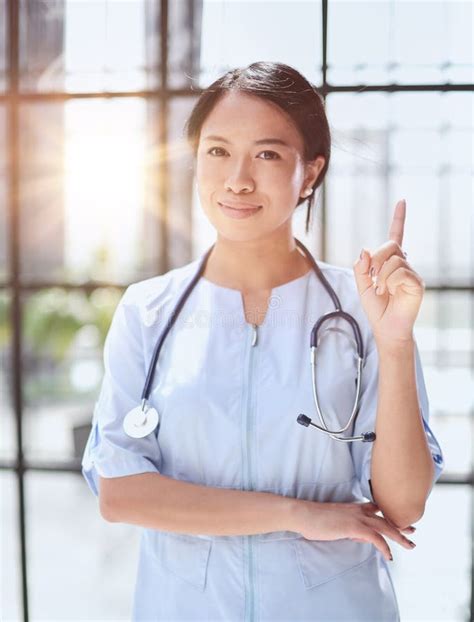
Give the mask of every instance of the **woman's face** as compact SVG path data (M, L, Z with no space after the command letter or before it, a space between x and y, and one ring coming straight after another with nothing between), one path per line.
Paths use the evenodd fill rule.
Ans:
M272 103L252 95L230 91L219 100L202 125L196 158L196 177L201 206L220 236L237 241L253 240L272 233L281 228L291 228L291 219L297 202L307 186L312 186L325 163L322 156L306 165L303 160L303 140L295 126L282 110ZM251 212L237 211L248 206L259 206L258 210ZM231 204L238 209L230 210L220 204ZM242 218L242 214L250 214Z

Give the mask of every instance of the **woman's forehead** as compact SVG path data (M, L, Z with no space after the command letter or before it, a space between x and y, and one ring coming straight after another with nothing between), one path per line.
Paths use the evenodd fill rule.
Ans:
M217 103L204 121L201 131L201 139L205 140L210 138L214 140L218 137L225 142L231 143L248 134L249 140L261 144L268 139L272 139L274 144L283 147L292 148L300 146L299 133L287 114L275 104L257 96L253 96L243 93L230 93L223 96Z

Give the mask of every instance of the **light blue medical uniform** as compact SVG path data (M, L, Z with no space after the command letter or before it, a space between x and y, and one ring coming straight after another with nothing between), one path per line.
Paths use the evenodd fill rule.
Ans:
M315 428L299 425L295 419L302 412L320 424L313 401L310 359L310 332L316 320L334 309L333 302L312 269L302 276L273 289L265 319L256 329L245 317L241 291L212 283L201 276L165 341L157 365L150 400L161 416L160 428L141 440L128 437L121 428L125 413L140 404L140 398L155 345L179 297L199 267L202 256L184 266L129 286L117 306L104 348L105 375L93 415L93 425L83 457L83 475L94 494L98 496L98 475L111 478L151 471L204 486L260 491L320 502L362 502L373 499L369 485L372 442L340 443ZM290 530L237 536L194 535L141 527L139 562L133 604L133 620L255 621L262 622L310 620L399 621L399 612L388 564L374 544L345 539L313 542ZM332 428L345 426L355 398L355 354L344 334L333 332L322 338L317 370L318 393L322 410ZM378 357L371 329L360 302L352 270L317 261L341 301L343 310L353 315L360 325L366 359L363 367L360 411L348 434L375 431L378 379ZM442 451L428 424L429 406L419 355L416 348L416 375L419 404L435 468L434 484L444 468ZM351 333L349 324L337 319L331 324Z

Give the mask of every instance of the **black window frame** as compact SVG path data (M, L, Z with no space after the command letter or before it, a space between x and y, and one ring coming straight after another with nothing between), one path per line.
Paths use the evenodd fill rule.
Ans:
M7 87L5 92L0 93L0 102L6 106L7 143L7 204L9 228L7 238L8 242L9 276L0 286L1 290L11 294L10 320L12 328L11 391L15 421L16 455L13 460L0 459L0 469L15 473L18 495L18 515L21 563L21 583L23 618L25 622L29 621L28 602L27 557L24 477L25 471L81 472L80 461L74 460L58 463L27 460L23 454L22 379L22 336L21 332L22 304L22 293L47 289L57 285L69 290L78 289L87 293L98 287L108 286L117 287L116 283L104 283L92 282L79 285L42 281L24 281L20 276L19 219L20 202L19 197L20 182L19 141L19 107L23 101L64 101L81 98L109 98L130 97L155 98L160 102L157 133L160 144L166 145L169 100L182 97L196 97L200 92L199 88L178 89L168 88L168 22L169 0L160 0L160 57L161 89L139 91L70 93L62 92L20 92L19 49L19 19L20 9L18 0L7 0L7 50ZM422 91L433 92L474 91L474 84L440 84L330 85L327 80L328 0L321 0L322 18L322 80L319 90L324 99L331 93L359 93L376 92L385 93ZM160 160L160 177L163 182L159 199L162 224L157 234L160 240L160 253L157 274L170 270L168 247L170 242L167 231L168 172L165 158ZM474 326L474 285L436 284L426 283L426 290L440 292L469 292L471 297L472 322ZM443 485L465 485L471 488L472 505L474 514L474 477L472 472L466 476L444 473L436 484ZM326 195L323 184L321 207L321 257L324 262L327 255L326 242ZM470 619L474 618L474 520L471 524L471 578ZM474 346L471 351L472 366L474 369ZM470 282L474 283L473 274Z

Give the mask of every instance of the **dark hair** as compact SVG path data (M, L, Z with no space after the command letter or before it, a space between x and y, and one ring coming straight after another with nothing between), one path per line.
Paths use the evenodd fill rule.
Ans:
M289 115L302 136L304 144L304 161L314 160L319 154L325 158L325 163L313 187L313 193L307 198L299 197L297 207L307 199L306 233L308 233L311 212L315 191L323 182L329 165L331 146L331 137L323 99L314 85L295 69L283 63L262 61L253 63L245 67L230 70L202 91L185 125L186 137L196 155L202 125L216 104L228 91L239 91L254 95L273 102Z

